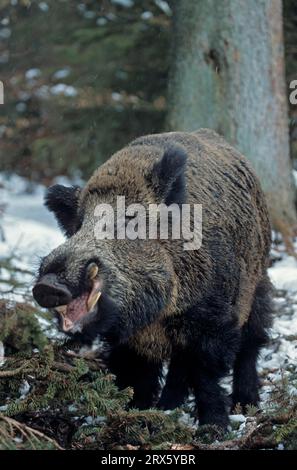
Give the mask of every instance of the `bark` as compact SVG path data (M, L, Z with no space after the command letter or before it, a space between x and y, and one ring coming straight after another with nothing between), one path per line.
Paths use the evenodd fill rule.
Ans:
M173 130L191 131L201 127L209 127L223 135L245 155L250 159L260 179L267 199L272 221L275 227L289 237L296 224L295 189L293 182L289 152L288 115L285 79L282 16L282 0L176 0L174 4L174 53L169 90L169 109L168 126Z

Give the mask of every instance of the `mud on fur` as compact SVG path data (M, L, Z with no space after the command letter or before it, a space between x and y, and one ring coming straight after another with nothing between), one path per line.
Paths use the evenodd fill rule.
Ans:
M267 329L271 323L271 286L267 275L268 257L270 245L270 227L265 200L257 179L247 160L213 131L203 129L192 133L175 132L141 137L114 155L94 173L84 188L56 185L47 190L46 207L54 213L61 228L67 236L67 241L42 260L37 281L32 293L40 305L62 313L62 327L86 342L90 342L99 335L109 344L108 367L116 375L119 388L130 386L134 388L133 406L141 409L156 406L165 409L173 409L183 404L191 390L195 395L196 411L200 424L216 424L226 429L228 422L227 400L218 382L233 368L233 405L257 405L259 384L256 368L257 357L260 349L267 341ZM114 204L117 195L125 195L127 204L138 202L146 206L150 203L176 203L203 204L203 243L199 250L183 251L183 240L95 240L93 228L94 207L100 203ZM169 360L169 368L164 388L160 390L162 367L164 360Z

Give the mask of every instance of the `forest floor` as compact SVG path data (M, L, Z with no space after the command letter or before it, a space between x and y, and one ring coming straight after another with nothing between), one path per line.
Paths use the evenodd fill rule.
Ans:
M215 427L197 426L191 415L191 400L183 409L165 413L154 409L143 411L124 409L133 394L130 389L120 392L115 387L112 376L105 369L100 356L100 345L87 350L66 341L63 334L59 334L54 320L34 304L31 294L31 288L40 257L62 242L63 238L52 216L43 207L44 187L32 184L17 176L7 177L0 173L0 449L36 448L41 449L79 449L83 448L98 449L151 449L206 449L297 449L297 261L286 254L280 239L275 236L271 257L270 276L276 288L274 323L270 333L271 342L262 352L259 362L259 371L262 383L260 409L250 408L245 417L239 408L230 418L231 422L228 434L223 436ZM228 378L222 383L229 394L232 380Z

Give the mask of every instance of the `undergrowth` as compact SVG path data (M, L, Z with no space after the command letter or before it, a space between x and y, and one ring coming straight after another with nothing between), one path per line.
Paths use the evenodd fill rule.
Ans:
M195 449L256 449L275 448L297 449L297 404L294 383L285 377L275 386L270 399L261 411L251 407L245 427L241 431L235 423L233 429L224 435L213 426L191 426L184 419L184 410L176 410L169 414L155 409L145 410L129 409L128 405L133 395L133 390L129 388L119 391L115 385L114 378L105 368L99 351L81 351L77 345L50 339L46 325L46 314L29 303L1 299L0 304L0 342L4 345L5 357L0 368L0 449Z

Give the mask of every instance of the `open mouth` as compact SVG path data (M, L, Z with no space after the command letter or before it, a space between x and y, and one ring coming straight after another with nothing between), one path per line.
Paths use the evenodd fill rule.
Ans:
M78 297L74 299L66 305L62 305L55 308L55 309L60 315L62 322L62 327L63 331L67 332L71 330L87 316L92 313L95 309L98 301L101 295L102 282L95 278L98 273L98 267L95 263L91 263L88 267L87 273L87 277L90 282L91 286L89 291L84 292Z

